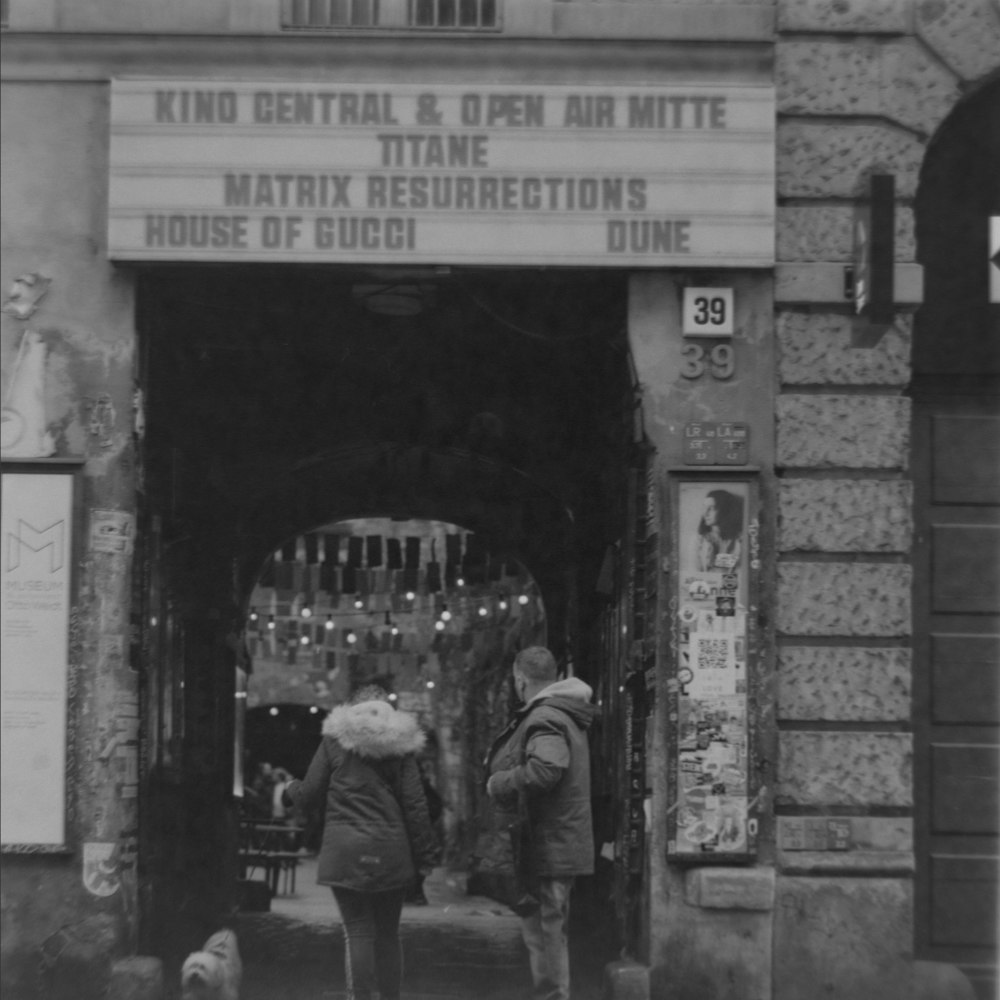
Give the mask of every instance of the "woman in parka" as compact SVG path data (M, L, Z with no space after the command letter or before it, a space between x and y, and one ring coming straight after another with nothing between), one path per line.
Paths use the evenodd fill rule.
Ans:
M331 887L344 924L348 995L354 1000L369 1000L377 987L382 1000L399 1000L403 965L398 932L404 896L418 874L428 875L438 860L439 850L430 821L416 756L426 739L415 718L390 706L385 690L372 686L357 691L350 703L333 709L323 725L323 738L303 781L293 780L285 793L290 803L304 809L325 809L317 882Z

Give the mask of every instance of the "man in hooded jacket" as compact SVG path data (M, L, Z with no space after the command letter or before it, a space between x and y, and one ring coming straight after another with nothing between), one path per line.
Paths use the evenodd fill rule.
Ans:
M487 792L500 810L513 814L522 806L526 811L530 837L524 866L536 889L540 905L536 911L522 917L522 935L529 953L535 1000L569 1000L568 918L570 893L576 876L590 874L594 871L594 844L592 824L589 749L587 732L596 714L590 686L576 678L558 679L556 662L550 650L537 645L519 652L512 667L515 692L524 705L494 742L487 758Z

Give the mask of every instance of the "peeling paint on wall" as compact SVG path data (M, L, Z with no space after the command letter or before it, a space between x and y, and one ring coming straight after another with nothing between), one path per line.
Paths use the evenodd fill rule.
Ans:
M45 371L47 348L42 336L34 330L24 330L15 361L3 393L2 428L0 435L0 455L5 458L37 458L51 456L55 450L53 438L47 429L45 406Z

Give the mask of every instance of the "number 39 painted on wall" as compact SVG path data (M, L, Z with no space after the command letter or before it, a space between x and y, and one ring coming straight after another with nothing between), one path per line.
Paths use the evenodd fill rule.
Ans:
M727 380L735 374L735 353L731 344L717 344L709 350L697 343L687 342L682 346L682 356L681 375L688 379L698 379L707 372L716 380Z

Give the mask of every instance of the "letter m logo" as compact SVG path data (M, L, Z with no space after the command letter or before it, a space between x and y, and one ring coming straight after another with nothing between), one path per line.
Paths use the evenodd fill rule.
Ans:
M54 573L62 570L64 562L65 521L61 519L42 529L38 529L18 518L16 530L7 532L5 568L8 572L20 567L23 549L37 554L48 548L49 572Z

